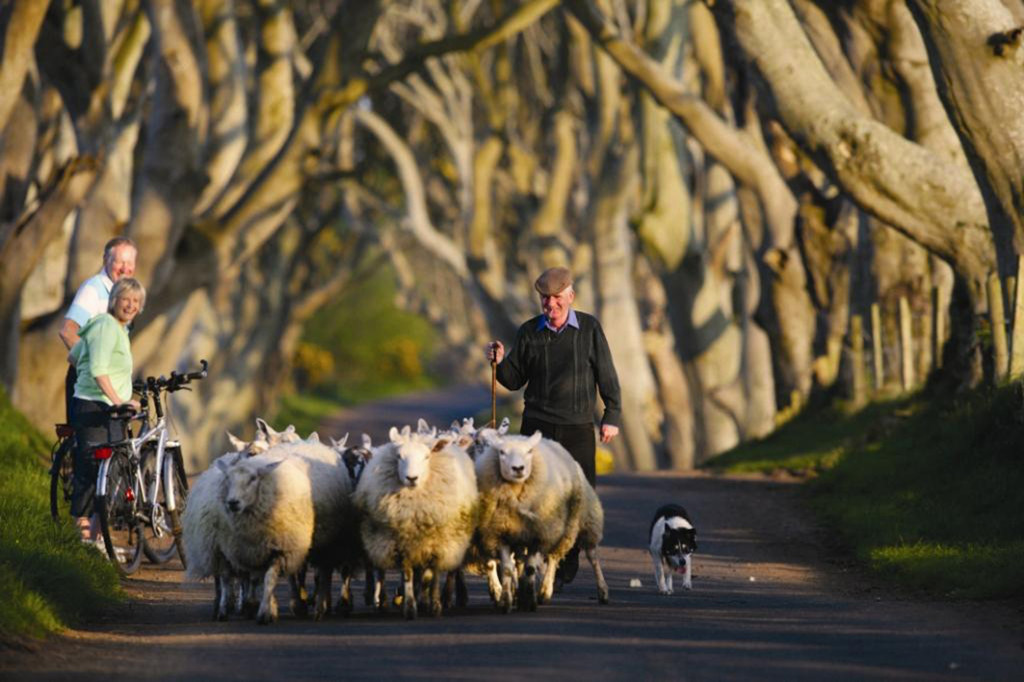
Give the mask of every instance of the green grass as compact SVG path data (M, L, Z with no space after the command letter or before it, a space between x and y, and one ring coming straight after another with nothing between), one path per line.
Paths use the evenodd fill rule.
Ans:
M935 594L977 598L1024 597L1024 433L1024 412L1019 385L978 392L956 400L922 396L874 405L856 414L836 408L803 415L763 441L747 444L710 461L707 467L732 472L787 470L810 474L807 486L811 505L859 559L876 572L905 587Z
M0 391L0 561L0 640L43 636L95 614L120 597L119 582L114 568L96 550L83 546L70 518L57 525L51 520L49 506L49 480L46 464L50 445L10 404L5 394Z
M396 288L392 270L382 267L350 287L306 323L296 361L295 390L282 395L272 422L276 425L294 424L302 435L316 429L325 417L346 407L377 399L438 386L444 382L430 370L430 362L438 346L438 334L424 317L400 309L395 305Z

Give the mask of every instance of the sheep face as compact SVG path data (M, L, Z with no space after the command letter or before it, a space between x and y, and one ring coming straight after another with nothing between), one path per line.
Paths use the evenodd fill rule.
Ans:
M354 483L358 482L368 462L372 457L372 452L369 448L353 446L355 447L347 448L342 452L342 460L348 472L350 478Z
M427 444L417 440L410 440L404 443L398 444L397 452L398 458L398 478L402 485L408 487L414 487L425 484L429 476L429 462L431 451Z
M528 479L532 471L532 465L534 449L541 439L541 434L538 430L531 437L524 439L502 439L497 443L491 444L498 449L500 469L502 478L510 482L522 482Z
M253 464L248 461L242 461L230 467L222 467L225 473L223 484L223 500L226 511L230 514L244 514L258 503L263 478L280 465L283 460L260 465Z

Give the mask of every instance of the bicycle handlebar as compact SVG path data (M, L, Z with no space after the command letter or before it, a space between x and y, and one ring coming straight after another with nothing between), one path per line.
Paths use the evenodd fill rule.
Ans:
M161 376L159 378L150 376L143 381L138 381L133 383L133 389L141 393L145 388L152 392L160 390L165 390L169 392L173 392L181 389L194 380L200 380L208 377L208 362L204 359L200 360L201 369L197 371L179 374L175 371L172 371L169 378Z

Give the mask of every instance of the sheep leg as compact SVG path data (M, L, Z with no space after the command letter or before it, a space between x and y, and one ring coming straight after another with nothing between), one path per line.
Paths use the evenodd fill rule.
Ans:
M331 586L333 569L329 566L318 566L315 570L315 607L314 616L315 620L321 620L330 613L331 603Z
M373 598L374 605L377 610L385 610L388 608L386 587L386 570L377 570L374 575Z
M430 571L430 576L428 581L429 589L429 599L430 613L433 617L437 617L441 616L443 609L441 598L441 590L440 571L435 569ZM424 589L425 593L428 590Z
M423 586L430 584L433 574L430 568L424 569L418 568L414 570L414 586L418 603L418 608L426 610L429 609L429 590Z
M601 566L597 547L584 549L587 558L593 568L598 589L598 601L602 604L609 604L609 591Z
M295 583L298 587L298 593L295 597L305 602L308 602L309 596L306 586L306 578L308 567L307 563L304 561L295 576ZM316 577L314 573L314 586L316 581Z
M375 607L379 606L379 593L373 569L367 567L364 574L365 587L364 592L364 604L369 607Z
M257 615L257 623L261 625L265 625L278 620L278 609L274 591L277 581L280 569L277 561L272 561L263 577L263 593L259 608Z
M449 571L446 573L445 582L441 594L441 604L444 609L450 609L452 605L452 599L454 594L456 575L456 571Z
M339 601L335 609L335 613L346 616L350 615L354 607L351 592L351 585L352 571L351 566L346 564L340 567L341 585Z
M544 604L550 602L554 593L554 583L557 571L558 560L552 555L546 555L545 560L546 565L544 571L538 598L538 604Z
M515 568L512 554L510 548L506 546L501 546L500 551L502 574L500 608L504 613L509 613L512 611L514 598L513 587L513 583Z
M233 595L233 582L229 571L223 570L215 577L215 590L216 598L215 603L214 620L221 621L227 620L231 609L231 603Z
M403 612L406 619L411 620L417 618L417 608L415 591L414 586L414 571L412 566L404 565L402 570L403 574Z
M469 598L468 589L465 579L465 572L462 568L456 570L455 575L455 603L457 607L462 608L467 607Z
M261 589L262 583L254 579L252 574L245 572L241 578L242 604L242 613L247 618L251 618L255 617L262 599Z
M494 559L489 559L486 563L486 573L489 593L493 603L497 606L502 597L502 588L498 570L498 561Z
M518 584L518 607L520 611L536 611L538 604L536 580L537 567L540 560L540 555L536 553L527 558L521 575Z
M292 614L297 617L306 617L308 614L308 608L304 586L300 582L302 573L289 575L288 578L291 595L290 602L290 609Z

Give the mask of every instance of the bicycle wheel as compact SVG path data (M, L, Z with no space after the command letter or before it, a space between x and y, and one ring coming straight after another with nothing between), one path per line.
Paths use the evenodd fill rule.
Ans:
M100 476L105 477L105 494L96 496L95 504L100 523L101 531L108 557L122 575L129 575L138 569L142 555L142 522L137 510L137 492L134 485L134 470L128 458L122 451L116 451L100 470Z
M174 543L179 557L183 567L187 567L181 521L187 503L188 493L188 483L180 447L168 448L165 466L173 467L173 479L175 505L175 509L169 512Z
M74 436L61 438L54 446L51 457L50 482L50 504L51 516L57 522L63 517L68 517L70 513L70 501L71 497L74 455L73 450Z
M156 564L162 564L172 560L177 550L174 541L172 522L166 507L166 494L161 480L157 496L148 507L149 515L148 522L143 525L143 552L149 561ZM148 447L142 453L140 468L142 473L143 484L147 497L157 476L156 465L156 451ZM171 454L169 447L164 453L165 461Z

